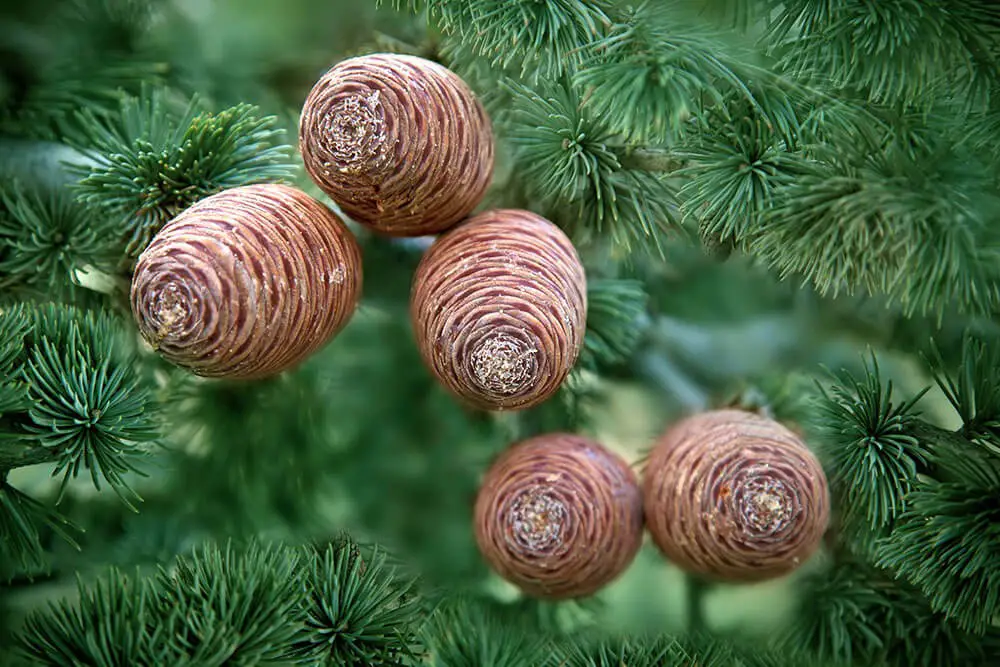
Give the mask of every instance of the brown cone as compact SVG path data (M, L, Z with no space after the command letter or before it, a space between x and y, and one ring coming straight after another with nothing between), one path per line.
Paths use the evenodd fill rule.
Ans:
M542 403L556 392L576 362L584 337L587 310L586 281L583 267L572 243L556 225L533 213L520 210L492 210L478 215L438 238L424 256L414 276L411 298L411 317L419 349L427 366L444 386L474 407L490 410L523 409Z
M776 421L738 410L718 410L691 416L668 429L651 454L644 474L643 489L646 525L655 543L667 558L685 570L713 579L746 582L763 580L787 574L807 560L820 545L829 520L829 497L826 477L817 459L796 435Z
M132 310L142 336L169 362L203 376L250 380L274 375L301 362L325 343L347 323L355 309L362 287L361 253L351 232L331 210L301 191L284 185L265 184L233 188L199 201L165 225L138 259L131 287Z
M513 445L498 458L486 473L476 501L474 528L479 549L494 571L532 597L549 599L568 599L591 595L619 576L631 564L641 544L643 531L641 495L635 475L622 459L595 442L581 436L558 433L539 436Z
M299 140L305 167L316 184L356 221L389 236L416 236L436 234L455 225L479 204L491 180L494 167L494 140L488 115L467 85L455 74L439 64L413 56L377 54L348 59L337 64L318 81L307 98L300 117Z

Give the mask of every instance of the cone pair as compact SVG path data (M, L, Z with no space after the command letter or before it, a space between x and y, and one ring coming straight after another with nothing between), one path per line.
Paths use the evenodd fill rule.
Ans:
M475 505L475 533L481 554L496 572L531 596L553 599L575 598L593 594L622 574L637 555L645 527L663 556L686 571L710 579L739 582L760 581L788 574L798 568L818 549L829 520L829 497L826 477L817 459L800 439L781 423L752 413L735 410L716 410L693 415L667 428L647 461L641 482L621 457L591 439L562 433L541 435L515 444L502 453L486 473Z

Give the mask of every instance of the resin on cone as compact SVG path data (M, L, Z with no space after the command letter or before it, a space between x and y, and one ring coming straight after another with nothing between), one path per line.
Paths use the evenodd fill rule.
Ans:
M298 364L331 339L350 320L360 296L362 281L360 249L350 231L330 209L298 189L276 183L231 188L199 201L168 222L139 257L131 285L131 307L141 335L165 360L201 376L238 379L255 379L275 375Z
M475 506L475 533L479 550L495 572L530 596L546 599L568 599L592 595L618 577L632 562L641 545L643 531L642 500L636 475L620 457L593 441L580 436L558 433L538 436L513 445L496 460L485 475Z
M669 428L657 444L647 462L643 482L644 507L647 529L663 554L682 569L711 579L750 582L782 576L798 568L819 548L828 524L830 503L827 481L819 461L794 433L776 421L752 413L736 410L716 410L694 415Z
M482 199L493 176L495 149L490 120L480 102L461 78L440 64L410 55L376 54L347 59L334 66L317 82L305 101L300 120L299 141L304 164L313 181L352 219L388 236L420 236L441 233L469 215Z
M423 257L414 277L410 310L417 343L426 366L446 388L472 406L489 410L517 410L540 404L554 394L571 371L579 355L585 331L587 308L585 272L573 244L557 226L536 214L521 210L496 210L480 213L438 238Z

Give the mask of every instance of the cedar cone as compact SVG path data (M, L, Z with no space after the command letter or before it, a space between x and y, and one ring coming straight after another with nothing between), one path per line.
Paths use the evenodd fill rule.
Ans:
M491 180L494 167L494 142L489 117L468 86L455 74L439 64L418 57L388 54L376 54L344 60L328 71L312 89L303 107L299 128L300 148L306 169L316 184L356 221L389 236L418 236L436 234L456 225L480 203Z
M692 416L669 428L652 452L644 474L643 489L646 525L655 543L666 557L687 571L718 580L753 582L780 576L793 571L818 549L829 520L830 503L826 478L818 460L798 437L775 420L739 410L716 410Z
M542 403L556 392L577 361L585 332L587 305L585 272L575 248L563 232L551 222L531 212L519 210L494 210L480 213L438 238L421 260L414 277L410 310L418 347L427 366L445 387L472 406L488 410L523 409Z
M332 211L300 190L285 185L263 184L228 189L199 201L168 222L139 257L131 287L132 310L142 336L169 362L202 376L253 379L274 375L299 363L323 345L348 322L355 309L362 286L361 254L353 235Z
M587 438L569 434L557 433L538 436L515 444L501 454L486 473L475 504L475 531L478 548L496 573L531 596L555 600L589 596L615 579L629 566L640 548L643 532L642 499L635 474L620 457Z

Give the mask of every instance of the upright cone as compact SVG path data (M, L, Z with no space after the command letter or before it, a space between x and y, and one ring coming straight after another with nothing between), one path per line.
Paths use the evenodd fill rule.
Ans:
M536 214L521 210L494 210L479 214L438 238L420 262L413 281L410 312L417 343L425 363L442 384L468 404L487 410L524 409L544 402L558 390L578 359L585 331L587 309L585 272L573 245L558 227Z
M618 577L632 562L641 544L643 523L641 495L635 475L621 458L592 440L579 436L554 432L514 444L495 461L485 476L475 505L475 530L478 548L494 570L531 596L550 599L578 598L591 595Z
M667 429L650 456L644 473L643 488L646 525L656 545L667 558L685 570L713 579L736 581L758 581L784 575L800 567L819 547L829 520L830 502L826 477L817 459L797 436L778 422L752 413L734 410L719 410L694 415Z
M389 236L420 236L441 233L469 215L482 199L491 180L494 167L494 140L488 115L471 90L457 75L437 63L413 56L377 54L348 59L331 68L315 85L302 108L299 132L300 148L306 169L316 184L356 221Z
M275 183L232 188L201 200L166 224L138 259L131 287L131 307L141 335L168 361L202 376L238 379L255 379L274 375L295 366L331 339L351 318L362 290L361 252L351 232L332 211L300 190Z

